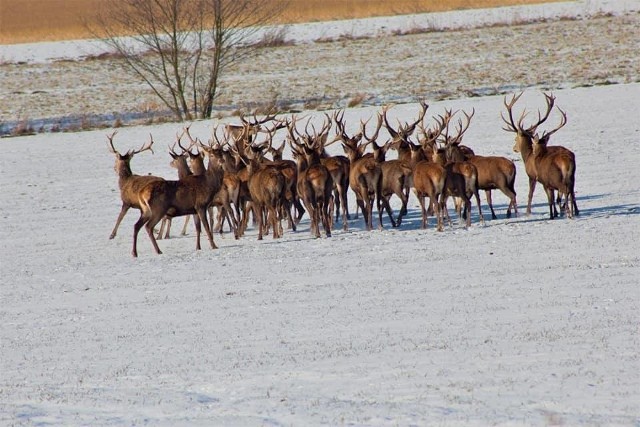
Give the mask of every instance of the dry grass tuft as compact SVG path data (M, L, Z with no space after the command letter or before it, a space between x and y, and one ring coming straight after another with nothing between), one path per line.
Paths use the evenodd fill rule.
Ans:
M271 30L266 32L257 42L252 45L252 47L259 48L269 48L285 46L290 46L294 44L294 41L290 40L287 40L286 36L288 30L287 26L278 26Z
M357 94L350 98L347 103L347 107L350 108L356 107L361 105L365 101L369 98L368 94L364 93L357 93Z
M18 123L11 131L11 136L18 136L33 135L35 134L35 130L30 122L28 118L22 118Z

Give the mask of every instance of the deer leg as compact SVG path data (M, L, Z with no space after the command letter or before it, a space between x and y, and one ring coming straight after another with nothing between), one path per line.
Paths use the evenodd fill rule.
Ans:
M223 224L221 221L220 210L218 207L217 217L214 213L214 206L213 204L208 207L207 212L208 210L208 218L210 227L213 233L214 232L220 232L220 234L222 234L222 230ZM216 220L214 225L214 223L214 218L216 218Z
M437 231L441 231L440 232L444 231L444 219L442 206L438 203L437 202L437 197L435 201L434 199L433 207L437 220Z
M215 244L212 231L207 220L207 212L206 208L201 208L196 211L201 222L205 229L210 245L212 249L218 249L218 248ZM198 245L200 243L198 238Z
M305 210L301 202L299 197L296 195L294 198L294 205L296 209L297 213L297 216L295 220L296 226L300 222L305 213Z
M256 210L259 212L255 213L254 211L254 218L258 218L258 236L257 240L263 240L263 231L262 216L262 212L261 214L262 207L261 205L254 202L252 203L253 207L252 211Z
M380 196L382 197L378 203L378 207L379 211L384 209L386 211L391 223L392 227L395 228L398 226L393 216L393 212L390 206L389 201L389 197L384 196ZM382 204L382 209L381 208L380 204L381 206Z
M471 200L465 193L464 200L464 209L467 213L466 220L466 228L472 227L471 226L471 213L472 205Z
M163 219L164 215L155 214L152 212L151 216L145 225L146 230L149 237L156 253L157 254L162 254L161 250L160 250L154 235L154 228L158 222L159 222Z
M138 256L137 251L137 238L139 231L144 224L148 221L148 218L142 210L140 216L140 217L134 225L133 238L132 257L137 257Z
M399 191L398 195L401 199L402 202L402 206L399 213L397 221L397 226L400 226L402 222L403 216L407 214L408 212L407 207L408 201L408 197L403 191Z
M418 191L415 191L416 198L417 198L421 208L422 224L421 222L422 229L426 229L427 223L427 211L425 208L425 202L424 197L423 195L418 193ZM430 200L430 205L431 203L431 198Z
M187 234L186 232L190 217L192 216L186 214L184 224L181 233L181 235L184 236Z
M437 231L444 232L444 214L446 211L446 202L444 198L445 197L444 193L440 193L439 198L437 194L433 196L435 196L432 203L433 209L437 219Z
M452 221L448 213L447 205L447 201L448 197L443 192L440 197L440 208L442 212L443 216L443 222L445 215L450 227L452 227L453 226Z
M342 228L344 231L348 231L348 220L351 218L348 212L348 208L347 193L346 188L340 185L338 194L334 202L336 205L340 204L342 208L341 215L342 213ZM337 210L336 213L337 215Z
M479 191L476 189L474 192L475 197L478 208L479 216L480 221L483 226L485 223L485 221L481 210L481 206L479 194ZM471 214L471 210L469 210L469 217Z
M160 228L157 234L157 239L159 240L163 239L163 234L165 234L165 230L167 221L169 221L169 219L165 217L165 218L162 219L160 223ZM166 233L167 235L168 233L168 232Z
M128 211L130 207L129 205L125 204L122 205L122 206L114 227L110 235L109 239L114 239L117 233L117 231L121 222Z
M529 178L529 190L528 197L526 214L529 215L531 214L531 207L532 199L536 185L536 179L534 178Z
M164 236L164 239L169 239L170 237L170 231L172 223L172 219L165 216L162 220L161 222L164 222L166 219L166 232Z
M548 199L548 203L549 209L550 219L554 219L556 217L555 208L554 193L552 189L544 185L544 189Z
M199 215L194 215L194 224L196 231L196 250L201 250L200 239L202 223L202 221Z
M485 190L485 195L491 212L492 218L493 220L497 219L497 217L494 210L492 202L492 197L491 190ZM507 218L509 218L511 214L511 202L507 210Z
M335 198L335 220L336 224L340 219L341 207L341 201L339 196L340 194L340 186L336 184L335 184L333 189L332 191Z
M292 198L290 199L286 199L285 198L283 207L284 213L286 217L288 225L288 228L295 232L297 231L297 226L294 220L292 211L293 211L294 206L294 202Z
M336 201L336 197L335 199L331 194L326 208L327 212L326 214L327 222L327 226L325 227L325 231L326 237L331 237L332 230L333 228L332 217L332 212L335 207L334 205Z

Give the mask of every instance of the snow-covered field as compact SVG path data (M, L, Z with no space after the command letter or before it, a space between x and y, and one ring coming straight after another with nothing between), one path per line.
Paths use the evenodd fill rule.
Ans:
M106 147L108 130L2 139L0 162L0 323L0 425L8 425L497 425L640 425L640 175L640 83L556 90L557 105L567 111L569 122L551 141L573 149L577 158L577 199L581 214L577 219L548 220L546 199L541 188L535 193L533 215L524 216L528 181L522 163L512 151L513 135L502 130L503 96L490 96L431 103L428 118L451 107L477 110L464 142L481 154L503 155L516 161L519 217L505 220L506 196L494 195L499 218L480 226L474 206L473 225L468 231L457 224L441 233L421 229L417 201L412 195L408 217L400 229L366 232L361 220L351 220L349 233L337 229L331 239L311 239L306 216L298 233L286 232L283 239L257 242L254 229L242 240L215 237L220 249L195 251L194 234L158 241L164 255L155 255L144 232L139 235L139 259L131 259L131 233L138 212L130 211L114 240L107 240L120 207L113 157ZM174 177L165 148L182 128L179 124L121 128L113 143L122 151L140 146L153 134L156 152L135 157L133 172ZM378 106L348 110L344 115L350 131L378 111ZM417 104L401 104L390 109L392 120L411 121L418 112ZM534 111L544 105L541 92L528 89L518 104ZM192 123L191 134L207 139L216 120Z

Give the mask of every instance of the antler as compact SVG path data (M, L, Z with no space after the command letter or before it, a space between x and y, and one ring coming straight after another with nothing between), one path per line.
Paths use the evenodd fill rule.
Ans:
M466 125L463 125L462 119L458 120L458 128L457 126L458 131L456 136L447 141L447 145L456 145L460 143L464 134L468 129L470 125L471 119L475 113L475 108L473 108L471 114L467 114L464 110L463 113L466 119Z
M403 130L405 137L411 135L414 131L416 126L423 121L425 115L429 106L428 104L422 101L420 103L420 111L418 119L413 123L404 127Z
M506 95L503 101L508 113L509 120L506 119L501 111L501 117L507 126L502 129L506 131L519 133L522 131L515 123L512 112L513 107L518 100L524 92L522 92L518 95L513 94L511 101L507 103Z
M143 145L140 149L136 150L129 150L128 154L131 155L135 155L147 150L152 151L150 152L154 153L152 147L153 143L154 143L152 135L150 133L150 141L144 144Z
M543 131L542 135L540 139L544 140L548 140L549 137L560 129L565 126L567 122L567 118L566 114L563 110L558 107L559 112L560 110L561 116L561 120L559 125L554 129L550 131Z
M119 154L119 153L115 148L113 144L113 138L117 133L119 131L115 130L111 135L108 135L106 136L109 142L110 150L111 152L115 154Z
M257 115L254 111L253 118L253 120L251 121L246 120L243 113L240 116L240 118L243 123L243 124L248 125L252 127L258 127L263 124L269 121L275 120L277 113L271 114L272 115L267 114L266 117L261 120L257 120Z
M371 138L366 135L366 125L370 119L365 122L361 122L361 130L362 134L366 140L370 143L376 140L377 138L383 122L383 115L379 113L377 115L377 123L375 131Z
M538 122L528 128L527 131L530 133L534 133L538 126L546 121L549 116L552 109L554 105L555 100L555 96L551 93L547 94L543 93L545 97L545 101L547 105L547 110L543 118L542 116L541 118L540 111L538 111L538 115L539 119Z

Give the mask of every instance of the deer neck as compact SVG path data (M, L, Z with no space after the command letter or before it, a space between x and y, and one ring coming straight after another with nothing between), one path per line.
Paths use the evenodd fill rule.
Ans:
M176 159L175 166L178 172L178 179L180 180L184 179L188 176L192 175L191 171L190 171L185 158L184 157L180 157Z
M130 166L128 161L120 160L116 163L116 166L115 168L118 175L119 181L121 185L127 180L133 176Z
M533 152L532 141L531 137L525 134L517 134L515 141L514 147L514 151L519 152L524 162L526 163L531 156Z

